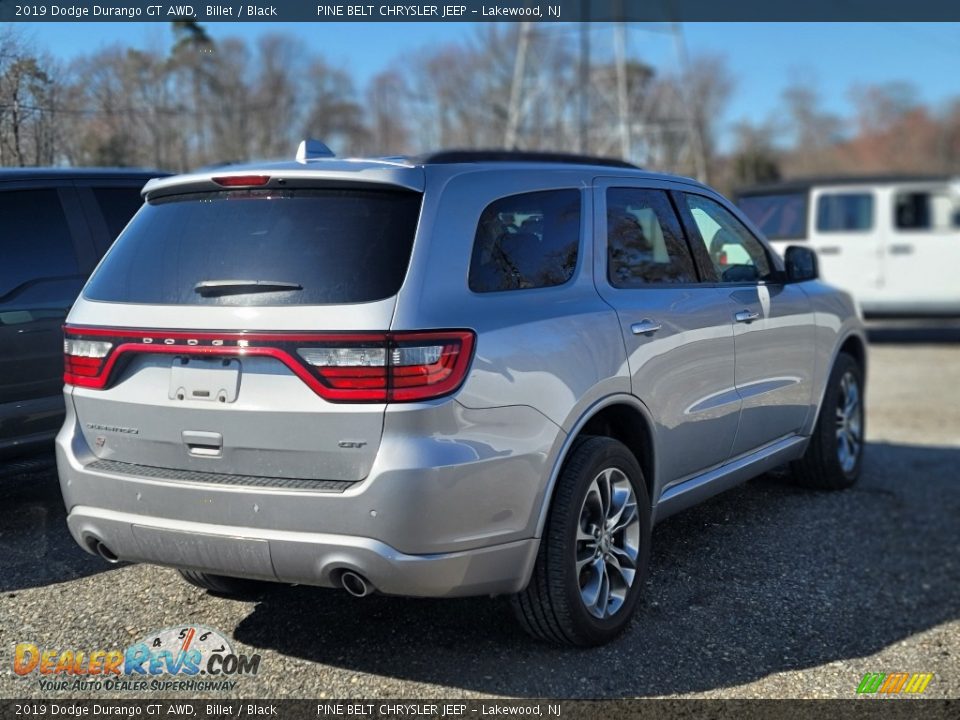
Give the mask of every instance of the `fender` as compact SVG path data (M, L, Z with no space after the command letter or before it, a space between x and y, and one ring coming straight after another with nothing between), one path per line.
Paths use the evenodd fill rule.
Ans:
M578 437L580 432L590 419L603 409L616 404L628 404L642 414L651 427L654 427L653 417L646 405L636 396L625 393L616 393L602 398L591 405L585 410L566 436L554 462L541 504L539 516L534 535L535 539L540 539L543 533L555 488L565 460L571 448ZM654 470L652 478L648 478L655 493L658 486L657 479L659 475L657 463L658 454L654 448L652 461ZM650 500L653 506L657 503L652 496ZM653 441L656 442L656 434Z
M807 436L811 435L820 413L828 384L829 378L841 349L851 338L855 338L861 343L864 354L863 373L865 386L866 384L868 365L868 344L864 333L860 327L854 327L847 330L835 343L831 353L828 367L816 401L803 425L802 435ZM865 398L866 390L864 386L863 391Z

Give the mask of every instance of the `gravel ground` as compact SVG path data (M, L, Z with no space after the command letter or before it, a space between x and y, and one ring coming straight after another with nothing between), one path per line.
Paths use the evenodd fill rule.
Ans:
M850 698L865 672L933 672L926 696L960 698L960 345L948 338L938 344L916 344L877 344L872 347L869 384L868 447L863 478L855 489L837 494L802 491L777 474L760 478L664 522L655 530L652 569L637 618L627 635L604 649L564 650L532 642L515 625L505 602L485 598L441 601L378 597L355 600L341 592L310 588L281 588L248 602L213 597L180 581L175 571L145 566L112 567L82 552L69 537L54 473L24 475L0 481L4 519L0 531L0 698L56 697L11 672L14 643L27 640L52 648L120 648L156 629L193 622L221 629L241 652L262 654L261 673L240 680L232 697L356 697L379 698L700 696L731 698ZM84 696L69 690L59 697Z

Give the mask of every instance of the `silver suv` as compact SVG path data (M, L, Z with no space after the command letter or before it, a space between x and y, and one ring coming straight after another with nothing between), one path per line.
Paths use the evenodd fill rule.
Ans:
M800 482L820 488L848 488L859 474L863 444L864 333L850 297L816 280L816 257L806 248L792 248L782 261L739 210L714 191L689 179L640 171L623 163L565 155L449 152L416 158L336 160L307 142L294 162L217 170L151 181L144 190L145 203L94 273L67 319L65 345L67 418L56 444L70 531L83 548L109 559L175 566L192 583L220 593L244 592L254 580L340 587L359 597L371 592L436 597L510 593L521 624L538 638L580 645L603 644L625 628L637 606L655 522L747 479L789 462Z

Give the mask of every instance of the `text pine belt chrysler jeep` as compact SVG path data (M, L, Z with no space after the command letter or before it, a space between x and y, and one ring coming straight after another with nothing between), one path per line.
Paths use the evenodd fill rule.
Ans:
M865 339L855 306L847 295L818 281L815 254L803 247L776 255L740 211L713 190L690 179L645 172L622 162L535 153L447 152L414 158L338 160L308 140L294 162L231 168L154 180L144 188L145 203L98 267L67 319L65 345L67 418L56 444L70 531L83 547L108 559L172 565L194 584L225 594L256 581L298 583L411 596L511 595L519 619L530 633L555 642L586 645L607 642L628 625L644 581L654 522L754 476L790 462L797 480L817 488L846 488L859 477L864 437Z

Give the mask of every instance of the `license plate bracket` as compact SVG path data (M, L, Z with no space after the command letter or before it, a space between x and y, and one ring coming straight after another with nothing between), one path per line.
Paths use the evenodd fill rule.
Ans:
M233 403L237 398L240 384L241 366L238 359L202 358L186 357L174 357L171 368L171 376L168 394L169 399L177 401L202 401L222 403Z

